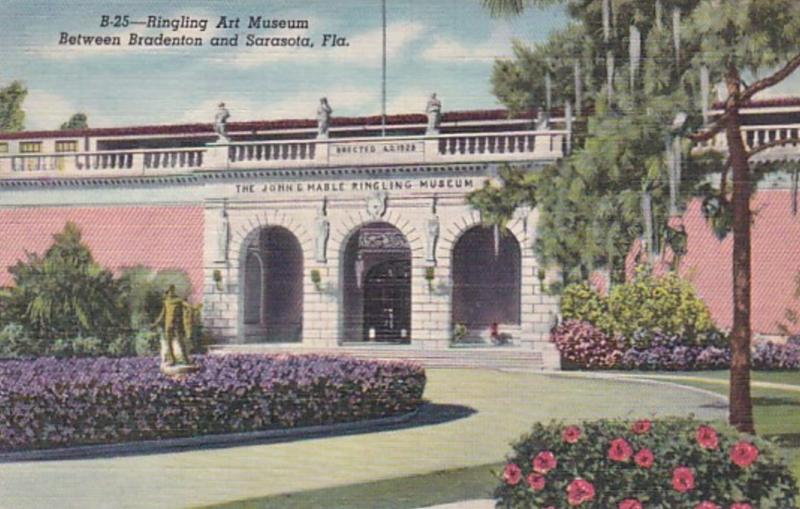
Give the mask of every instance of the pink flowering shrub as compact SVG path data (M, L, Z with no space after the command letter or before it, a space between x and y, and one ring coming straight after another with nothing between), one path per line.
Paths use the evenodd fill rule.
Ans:
M551 339L555 344L566 364L581 368L598 369L613 368L619 361L623 353L616 339L608 335L593 325L587 322L574 320L568 320L555 327L551 333Z
M798 490L792 474L770 442L754 436L741 434L727 426L707 423L687 418L669 418L650 421L604 420L566 424L559 422L535 425L530 433L515 442L494 494L499 508L654 509L724 509L793 508Z

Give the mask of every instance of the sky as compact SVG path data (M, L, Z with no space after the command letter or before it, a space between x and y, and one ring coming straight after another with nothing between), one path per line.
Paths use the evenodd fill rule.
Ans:
M66 3L49 0L3 0L0 23L0 86L21 79L30 90L25 102L27 130L54 129L76 112L86 112L91 127L198 122L211 122L217 103L224 100L234 120L314 117L319 98L327 96L336 116L373 115L381 112L381 4L379 0L244 0L240 1L180 0L74 0ZM437 92L446 110L501 108L491 91L490 78L494 59L509 56L513 38L532 44L546 39L550 32L565 25L568 19L560 9L530 10L514 19L493 19L477 0L387 0L387 109L389 113L422 112L430 92ZM144 26L100 27L103 16L128 16L131 21L146 21L147 17L208 19L207 30L152 28ZM130 32L151 37L163 32L166 36L203 36L204 47L161 48L127 46ZM262 37L308 37L314 48L245 47L246 34ZM72 36L121 36L122 47L71 46L59 44L62 31ZM267 19L308 20L309 30L247 29L250 15ZM210 38L238 35L239 47L210 47ZM347 46L323 47L324 33L346 38ZM220 16L241 19L239 28L216 28ZM800 93L800 80L794 79L773 93Z

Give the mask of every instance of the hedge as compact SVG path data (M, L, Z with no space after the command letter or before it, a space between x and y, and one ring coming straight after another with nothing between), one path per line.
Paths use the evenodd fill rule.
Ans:
M729 346L718 339L708 340L704 346L687 346L681 336L664 334L658 331L647 333L648 339L637 343L644 346L625 347L626 342L618 336L610 336L588 322L568 319L551 330L551 340L559 350L564 369L617 369L671 371L726 369L730 367L731 353ZM800 346L791 342L783 344L758 341L753 343L752 365L755 370L800 370Z
M790 471L770 442L754 436L742 434L727 426L710 424L687 418L668 418L651 421L602 420L567 426L562 423L536 424L530 433L515 443L503 472L498 473L499 485L494 493L498 508L653 509L758 509L795 507L797 485Z
M373 361L318 355L221 355L194 357L200 372L178 379L161 375L157 358L108 358L12 360L0 362L0 451L131 441L310 426L371 419L407 413L420 405L426 379L423 367L412 363Z

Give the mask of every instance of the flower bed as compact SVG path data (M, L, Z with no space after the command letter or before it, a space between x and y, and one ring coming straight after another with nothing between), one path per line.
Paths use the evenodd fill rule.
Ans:
M195 357L200 372L179 380L161 375L156 358L41 359L0 362L0 451L167 438L297 427L355 421L402 414L414 410L421 403L426 379L423 368L413 363L371 361L312 355L288 356L227 355Z
M725 342L715 338L706 342L704 346L687 345L685 339L677 335L667 335L657 331L646 333L642 331L634 336L634 346L625 349L625 341L618 337L611 337L589 322L574 320L567 320L553 329L550 337L562 356L562 367L569 369L615 369L673 371L726 369L730 367L731 355L730 349ZM754 370L800 370L800 345L792 343L781 344L759 341L754 343L752 361Z
M579 426L566 426L560 423L536 424L531 432L513 444L513 453L501 474L495 498L499 499L497 507L512 508L546 508L641 509L648 508L727 509L786 508L795 507L796 485L792 475L770 443L760 438L741 434L728 427L716 427L691 419L673 418L653 421L643 420L634 422L603 420L583 423Z

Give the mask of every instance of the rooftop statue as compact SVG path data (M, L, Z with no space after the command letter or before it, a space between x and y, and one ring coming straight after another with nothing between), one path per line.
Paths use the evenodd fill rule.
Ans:
M426 134L438 134L441 121L441 117L442 103L437 97L436 93L433 93L428 102L426 108L426 113L428 117L428 122L426 132Z
M219 103L217 112L214 121L214 130L218 137L217 142L228 143L230 140L227 133L227 121L230 117L230 112L225 107L225 102Z
M333 111L326 98L324 97L320 99L320 104L317 110L318 132L318 138L327 138L329 130L332 111Z
M535 118L535 131L548 130L549 128L549 114L543 106L538 109L536 120Z

